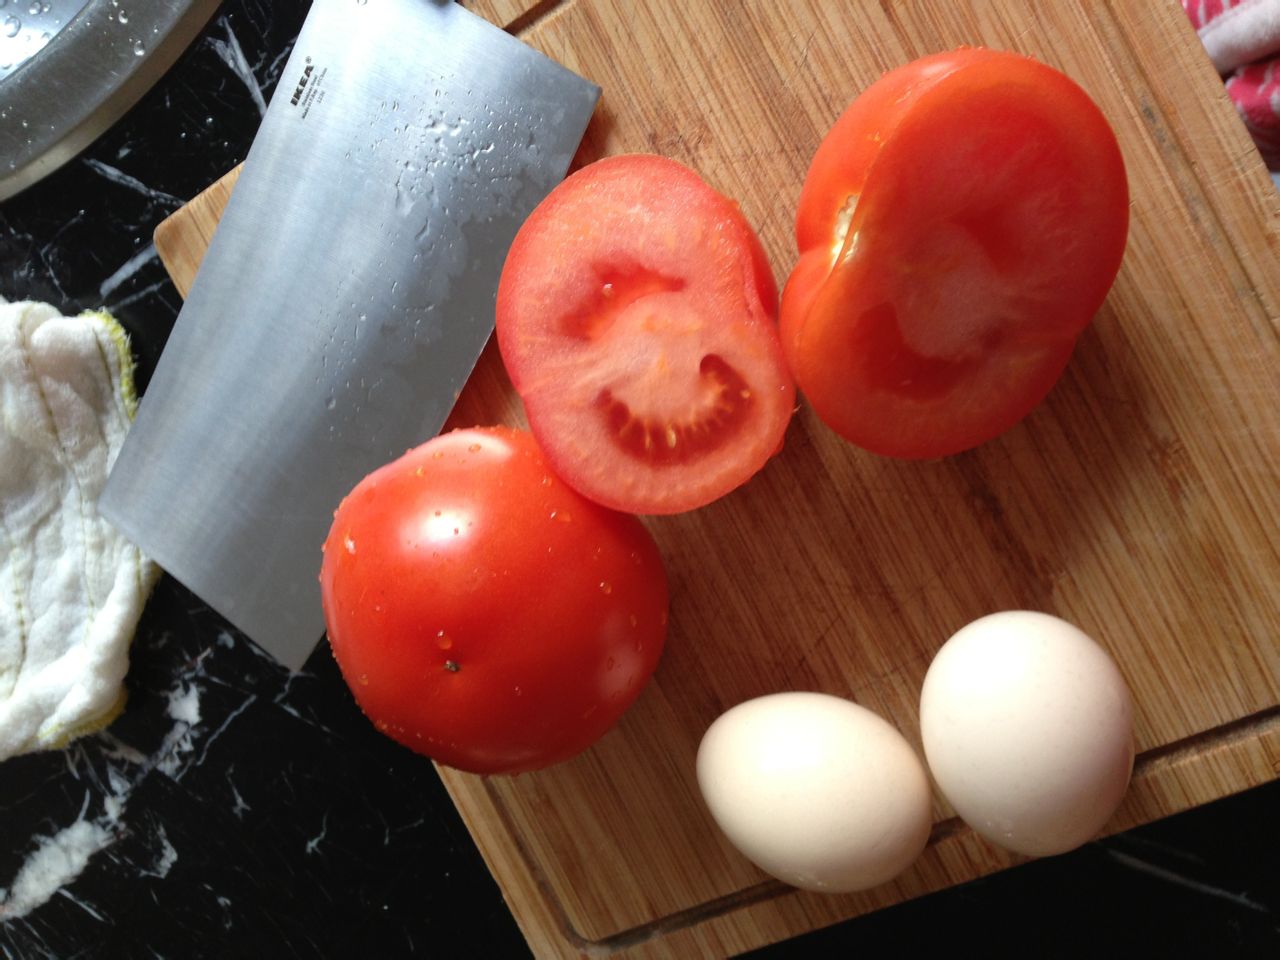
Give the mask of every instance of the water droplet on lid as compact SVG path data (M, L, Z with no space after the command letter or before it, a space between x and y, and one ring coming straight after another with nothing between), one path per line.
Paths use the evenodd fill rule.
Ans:
M16 37L21 28L21 22L16 16L8 16L3 23L4 31L4 35L9 38Z
M129 20L127 12L123 10L120 10L117 15L117 20L122 24L127 24Z
M133 51L134 55L139 57L143 56L146 52L144 44L140 41L135 41L133 45Z

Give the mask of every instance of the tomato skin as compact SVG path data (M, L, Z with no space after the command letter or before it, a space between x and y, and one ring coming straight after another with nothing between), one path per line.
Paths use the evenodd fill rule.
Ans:
M1105 118L1083 90L1061 73L1024 56L984 49L967 48L926 57L890 72L852 103L818 148L802 191L796 224L800 257L783 291L781 341L800 388L819 417L844 438L875 453L906 458L939 457L969 449L1008 430L1044 398L1064 370L1076 340L1100 307L1120 267L1128 229L1128 187L1118 143Z
M344 677L363 711L387 736L446 765L477 773L514 773L541 768L572 757L599 739L634 701L657 665L665 640L668 598L665 572L655 543L638 519L608 510L586 499L555 478L532 437L525 431L494 427L455 431L435 438L367 476L340 504L324 548L321 583L328 638Z
M525 406L530 427L558 473L583 494L611 508L642 514L672 514L700 507L744 484L779 450L795 404L795 388L778 340L776 287L763 247L736 205L677 162L650 154L609 157L578 170L550 193L519 230L504 265L496 305L496 335L506 369Z

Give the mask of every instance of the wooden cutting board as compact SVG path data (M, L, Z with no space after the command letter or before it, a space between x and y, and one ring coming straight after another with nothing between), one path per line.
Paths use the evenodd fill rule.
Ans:
M747 487L696 513L648 522L669 564L673 608L667 652L655 680L617 729L581 758L533 776L483 779L442 769L443 777L535 952L542 957L608 953L671 957L734 953L1010 866L1017 860L978 839L937 799L934 839L920 863L896 882L861 895L827 896L797 892L765 877L723 841L699 801L692 766L701 732L726 707L764 692L810 688L853 698L891 719L918 747L917 697L930 657L952 632L976 616L1004 608L1047 609L1079 625L1111 650L1135 693L1138 760L1132 789L1108 830L1121 830L1280 776L1280 480L1278 197L1177 3L1115 0L1093 4L743 2L588 0L515 3L482 7L534 45L605 89L578 162L631 150L663 153L689 164L733 198L760 232L779 279L793 263L792 217L805 168L820 138L845 105L883 71L923 54L968 43L1022 50L1067 71L1094 96L1117 129L1132 183L1132 229L1122 273L1050 399L1010 434L973 452L934 463L896 463L846 446L802 406L780 455ZM187 291L230 189L228 178L178 212L157 231L156 244L180 291ZM453 423L522 422L495 350L489 349L460 399Z

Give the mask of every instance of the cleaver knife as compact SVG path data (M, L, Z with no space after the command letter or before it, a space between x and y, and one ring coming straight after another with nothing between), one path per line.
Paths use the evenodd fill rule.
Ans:
M315 0L184 307L175 324L99 503L102 514L184 585L290 669L299 669L325 630L318 585L321 548L339 501L365 474L439 432L491 332L497 284L507 249L524 218L565 175L601 91L452 1L434 0Z

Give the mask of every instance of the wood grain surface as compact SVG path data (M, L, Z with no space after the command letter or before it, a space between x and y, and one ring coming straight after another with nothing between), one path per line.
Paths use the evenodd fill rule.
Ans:
M917 695L931 656L954 630L982 614L1011 607L1047 610L1078 624L1112 652L1135 694L1138 761L1132 790L1107 830L1120 830L1280 777L1280 418L1278 356L1280 202L1177 2L1069 4L888 2L874 4L570 0L521 6L521 37L605 89L577 162L623 152L656 151L687 163L743 206L782 280L795 259L791 226L801 182L815 145L848 102L885 70L929 52L970 43L1024 51L1066 71L1089 91L1115 126L1129 168L1133 225L1121 275L1057 388L1021 426L975 451L933 463L903 463L865 454L841 442L802 404L781 455L745 488L696 513L648 521L669 566L673 607L667 652L654 681L616 730L580 758L539 774L489 779L440 771L536 954L563 957L623 951L656 958L731 954L1016 864L970 831L936 798L934 840L918 864L895 882L863 894L827 897L795 891L764 876L722 840L698 798L692 762L704 728L729 705L771 691L808 688L850 697L889 718L918 746ZM233 182L224 179L159 228L156 245L179 290L187 291ZM461 397L452 424L523 421L492 344Z

